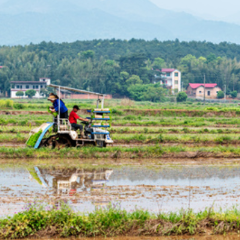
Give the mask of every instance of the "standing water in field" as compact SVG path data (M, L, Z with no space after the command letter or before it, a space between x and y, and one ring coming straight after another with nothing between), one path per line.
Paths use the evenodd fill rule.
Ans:
M3 216L24 210L26 203L31 204L38 201L57 206L62 202L69 203L72 208L76 211L87 212L93 211L97 207L103 207L111 204L131 211L137 208L146 209L154 213L174 211L178 210L182 208L186 209L191 208L195 211L203 210L207 207L214 206L215 210L221 206L223 209L238 205L238 200L240 196L240 167L231 168L221 167L184 167L178 168L164 167L156 169L150 169L138 167L106 168L87 169L79 168L63 168L56 166L49 167L41 166L21 168L9 167L0 170L0 215Z

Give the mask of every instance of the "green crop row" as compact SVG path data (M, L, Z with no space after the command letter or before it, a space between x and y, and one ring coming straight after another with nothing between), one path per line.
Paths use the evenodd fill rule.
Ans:
M116 144L123 143L137 143L141 144L146 143L155 143L153 144L162 143L207 143L209 142L218 144L225 143L231 144L232 141L236 141L240 142L240 135L232 134L213 134L207 133L199 135L200 134L142 134L144 133L136 134L115 134L117 133L111 135L112 139L114 140ZM28 139L27 145L33 148L37 141L37 140L41 134L41 132L34 134L29 138L29 135L26 133L22 133L19 132L15 133L6 133L0 134L0 142L20 142L25 143Z
M202 146L189 147L180 144L176 146L163 146L159 145L142 147L141 148L137 147L127 148L129 147L111 147L107 148L89 147L84 147L80 149L74 148L54 149L50 150L47 148L42 148L36 150L32 148L12 148L0 147L0 154L1 158L15 158L24 159L28 158L47 159L57 158L62 159L92 159L90 158L99 159L113 159L117 158L122 159L126 158L137 159L142 159L161 158L164 154L177 153L199 152L206 153L221 154L223 158L225 155L228 156L232 154L236 157L240 157L240 149L233 145L223 146L219 145L214 147L200 147Z

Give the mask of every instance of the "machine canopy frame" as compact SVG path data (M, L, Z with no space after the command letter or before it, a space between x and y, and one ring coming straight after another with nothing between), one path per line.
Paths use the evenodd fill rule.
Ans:
M81 93L94 95L98 96L97 103L96 107L98 108L99 106L99 102L101 102L101 107L103 110L104 106L104 99L106 95L104 94L97 93L84 90L72 88L64 86L57 85L51 84L46 85L49 87L51 87L57 89L59 94L59 100L58 98L59 104L59 112L57 116L58 130L59 133L60 131L60 102L61 90L65 90L75 92ZM100 100L100 98L101 96L102 100Z

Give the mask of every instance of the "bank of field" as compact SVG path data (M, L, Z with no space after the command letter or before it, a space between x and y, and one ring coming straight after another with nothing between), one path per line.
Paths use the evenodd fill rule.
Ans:
M172 212L165 214L160 212L155 214L142 210L135 210L132 212L128 212L113 205L88 214L75 213L67 206L63 204L60 208L49 206L39 206L28 204L23 212L15 214L14 216L4 219L0 219L0 238L5 239L36 238L48 236L49 237L101 237L128 236L155 236L188 235L212 235L232 233L238 233L240 229L240 214L239 209L235 208L221 212L215 212L211 208L201 212L195 213L191 210L176 212Z

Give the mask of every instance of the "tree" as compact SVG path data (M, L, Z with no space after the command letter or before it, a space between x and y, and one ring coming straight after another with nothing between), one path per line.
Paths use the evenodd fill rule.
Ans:
M84 51L80 53L81 55L82 57L83 55L83 58L87 59L91 58L89 59L93 59L95 54L95 52L91 50L86 50L88 51Z
M144 81L148 73L148 71L146 63L147 58L146 54L140 53L135 53L133 54L128 54L130 55L120 57L118 61L121 69L121 71L123 71L127 72L131 75L138 75Z
M16 94L16 96L20 97L24 96L24 92L20 91L17 91Z
M218 91L217 96L217 98L221 99L224 98L224 92L222 91Z
M213 62L217 60L217 58L215 54L211 53L207 56L207 63Z
M237 96L237 91L235 91L237 90L233 91L230 93L232 98L236 98Z
M159 102L163 102L165 99L165 97L167 90L162 88L159 84L137 84L129 86L128 91L131 98L136 101L146 101Z
M177 102L185 102L186 101L188 96L187 95L185 92L179 92L177 96Z
M42 88L40 91L41 96L46 96L52 92L52 89L49 87L45 88Z
M164 67L165 66L165 62L164 59L163 59L159 57L157 58L155 58L153 64L153 69L156 69L161 70L163 66Z
M131 98L136 101L141 101L142 99L143 94L148 91L147 85L137 84L135 85L130 85L128 89L127 89Z
M28 90L25 92L25 95L29 97L30 98L32 98L34 95L35 97L36 91L32 89Z
M140 77L136 75L132 75L127 81L126 79L126 83L128 86L138 84L142 84L143 82L140 78Z

